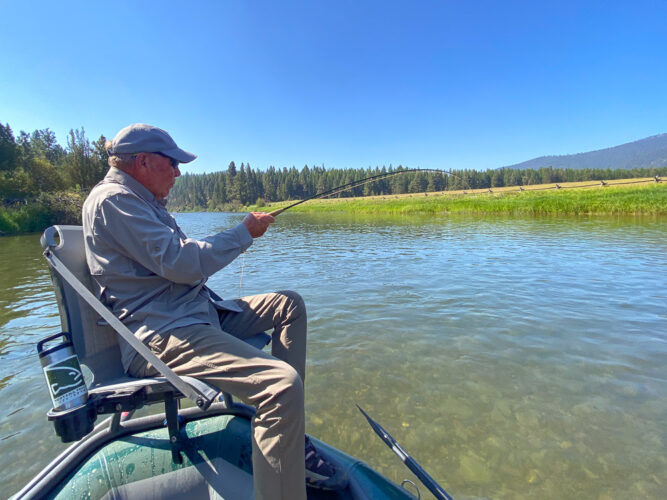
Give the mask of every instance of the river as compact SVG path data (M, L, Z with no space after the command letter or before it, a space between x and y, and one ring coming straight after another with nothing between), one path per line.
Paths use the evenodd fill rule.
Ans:
M306 396L307 432L363 460L396 482L413 477L367 426L355 402L379 422L456 498L531 499L585 498L594 500L664 498L667 493L667 228L665 218L380 217L376 216L287 214L237 261L210 279L210 287L227 297L284 289L299 290L309 307L309 336ZM44 415L51 405L34 347L40 338L60 330L58 315L38 235L0 238L0 396L0 498L13 493L63 448ZM240 214L176 214L179 223L189 235L198 238L238 223Z

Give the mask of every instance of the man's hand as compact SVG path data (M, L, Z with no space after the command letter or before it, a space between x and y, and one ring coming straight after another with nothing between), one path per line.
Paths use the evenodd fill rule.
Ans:
M257 238L263 235L266 231L271 223L275 221L274 217L266 213L260 212L251 212L242 221L252 237Z

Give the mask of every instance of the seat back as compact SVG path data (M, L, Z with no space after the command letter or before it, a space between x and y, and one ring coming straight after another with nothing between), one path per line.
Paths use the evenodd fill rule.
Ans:
M61 319L62 330L70 333L80 363L88 368L93 378L89 385L92 388L106 384L115 379L125 376L121 362L121 358L117 335L110 326L100 324L100 317L59 274L50 269ZM42 247L51 251L88 289L92 291L92 282L85 256L82 226L55 225L46 229L41 238Z

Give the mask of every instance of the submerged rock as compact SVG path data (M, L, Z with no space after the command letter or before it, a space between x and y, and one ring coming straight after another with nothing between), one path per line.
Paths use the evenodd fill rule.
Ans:
M541 475L537 469L530 469L526 477L526 481L530 484L535 484L542 480Z
M458 473L466 482L473 483L487 483L490 481L491 475L488 467L482 458L470 452L461 458Z

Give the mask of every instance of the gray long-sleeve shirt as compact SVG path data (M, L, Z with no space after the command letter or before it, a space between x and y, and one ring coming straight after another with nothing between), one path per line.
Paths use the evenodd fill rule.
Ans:
M214 324L217 320L217 313L205 284L209 277L232 261L252 244L252 238L243 224L201 240L188 238L159 200L139 182L127 173L112 167L102 181L92 189L83 206L83 229L87 262L92 276L94 292L139 339L146 343L155 333L164 333L174 328L204 323ZM123 366L127 369L137 353L124 342L120 341Z

